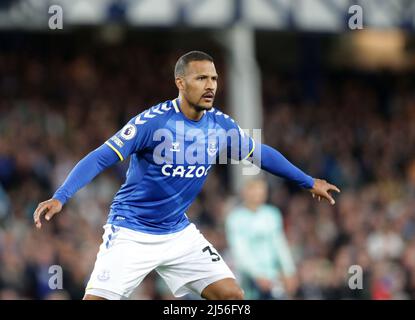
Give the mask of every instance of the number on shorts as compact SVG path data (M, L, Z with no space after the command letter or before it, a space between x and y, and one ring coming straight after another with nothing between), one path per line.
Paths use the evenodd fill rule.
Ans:
M201 251L204 252L209 251L209 253L212 257L212 262L216 262L220 260L220 258L218 254L213 252L211 248L209 247L211 246L207 246Z

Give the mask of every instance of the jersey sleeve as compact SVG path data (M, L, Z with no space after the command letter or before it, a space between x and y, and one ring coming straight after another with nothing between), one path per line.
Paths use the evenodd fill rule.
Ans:
M244 132L234 119L226 115L223 116L222 127L226 131L227 141L226 145L227 147L227 157L236 160L244 160L248 158L253 154L255 147L255 143L254 139Z
M255 164L259 164L260 168L261 168L270 173L284 178L289 180L295 183L301 187L308 189L312 188L314 184L314 179L310 176L305 173L300 169L294 165L283 156L280 152L273 148L267 145L258 143L255 151L253 154L252 160Z
M79 190L85 186L95 178L98 174L118 161L118 156L103 144L98 148L91 152L85 157L79 161L75 167L71 171L64 182L54 194L52 198L59 200L63 205Z
M152 139L152 127L150 122L140 121L140 116L138 116L133 118L120 130L104 143L115 152L121 161L125 159L130 155L145 149L146 147L150 146Z

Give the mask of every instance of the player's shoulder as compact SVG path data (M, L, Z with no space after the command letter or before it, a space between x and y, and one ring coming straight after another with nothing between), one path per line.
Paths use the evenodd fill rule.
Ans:
M152 106L146 109L133 118L133 122L136 126L141 125L150 126L154 126L156 127L161 125L168 120L168 119L174 111L175 108L174 104L174 100L168 100Z
M214 121L224 128L233 127L236 125L235 121L232 117L225 113L214 107L212 107L208 112L207 110L207 115Z

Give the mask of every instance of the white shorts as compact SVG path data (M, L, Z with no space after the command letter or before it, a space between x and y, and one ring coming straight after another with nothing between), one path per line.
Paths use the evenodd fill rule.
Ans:
M180 297L188 293L196 293L200 295L205 287L214 282L226 278L236 278L232 272L212 245L207 241L193 223L181 231L176 233L161 235L148 234L107 224L104 228L103 242L100 247L92 274L86 288L86 293L108 299L128 299L136 287L140 284L147 274L154 270L164 279L174 296Z

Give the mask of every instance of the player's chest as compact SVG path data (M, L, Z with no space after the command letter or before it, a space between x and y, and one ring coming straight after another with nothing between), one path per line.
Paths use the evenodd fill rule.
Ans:
M186 126L178 127L176 124L175 128L167 128L167 130L159 130L155 133L153 147L153 157L157 163L158 162L177 164L211 164L216 163L216 159L220 155L224 148L226 143L223 143L217 131L212 129L199 129Z

